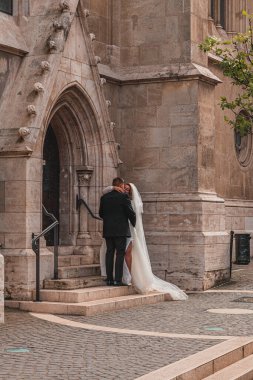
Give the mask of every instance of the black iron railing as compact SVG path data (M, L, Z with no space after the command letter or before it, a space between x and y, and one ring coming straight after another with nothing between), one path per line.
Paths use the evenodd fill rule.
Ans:
M40 239L41 237L46 235L50 230L54 229L54 279L58 279L58 240L59 232L58 225L59 227L59 222L55 217L54 215L48 212L44 206L43 204L42 207L43 211L53 222L53 223L43 230L40 234L36 235L32 232L32 248L36 255L36 299L35 297L36 302L40 302Z
M82 203L86 208L88 212L93 218L101 221L102 219L94 214L86 202L87 201L85 201L77 195L76 196L76 209L79 210L81 206Z

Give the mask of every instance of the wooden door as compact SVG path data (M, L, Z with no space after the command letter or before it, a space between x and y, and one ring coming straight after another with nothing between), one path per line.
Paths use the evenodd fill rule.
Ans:
M46 135L44 144L43 155L43 204L47 210L47 211L51 213L59 220L59 178L60 168L59 155L59 151L56 137L53 130L51 126L49 126ZM53 229L45 236L47 246L54 246L54 240ZM43 214L43 229L44 229L53 222L48 217Z

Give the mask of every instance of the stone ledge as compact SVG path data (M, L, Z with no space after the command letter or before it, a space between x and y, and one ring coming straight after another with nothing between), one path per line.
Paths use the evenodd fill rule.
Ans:
M113 68L103 64L99 64L99 73L109 81L107 82L111 82L119 84L129 84L138 82L151 82L174 81L196 79L205 81L215 85L222 81L216 76L207 68L193 63L185 64L179 64L181 63L164 66L159 65L153 66L142 66L123 68L119 68L117 67Z

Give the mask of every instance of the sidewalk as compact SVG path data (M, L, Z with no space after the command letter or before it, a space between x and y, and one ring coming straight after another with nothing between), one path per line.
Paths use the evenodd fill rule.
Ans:
M111 314L106 314L94 317L37 315L6 309L6 323L0 327L0 380L45 380L50 379L69 380L98 380L102 379L133 380L143 375L231 338L237 336L248 336L253 335L253 278L253 264L246 266L235 266L233 272L231 283L206 292L190 293L188 301L170 302L124 310ZM214 312L207 311L214 308ZM14 348L18 352L12 352ZM240 314L229 314L235 312Z

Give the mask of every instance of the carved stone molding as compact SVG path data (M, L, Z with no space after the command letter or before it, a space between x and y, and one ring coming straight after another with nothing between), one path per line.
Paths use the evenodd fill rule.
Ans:
M43 83L37 82L34 84L34 89L36 93L40 93L44 91L44 88L42 84Z
M94 33L90 33L89 35L91 40L92 41L96 39L96 37Z
M97 64L101 62L101 57L97 56L95 56L96 65Z
M34 105L28 105L27 108L27 113L30 115L36 115L36 109Z
M26 127L21 127L20 129L19 127L18 134L22 139L23 139L31 133L30 129Z
M62 12L66 12L70 11L70 9L69 0L61 0L59 5Z
M82 169L77 169L78 185L81 186L88 186L90 182L93 172L93 168L86 168Z
M56 41L51 38L49 38L47 42L48 48L50 52L57 49L57 46Z
M81 6L79 10L80 14L81 17L86 18L90 16L90 12L89 9L86 9Z
M100 78L100 83L102 87L104 84L106 84L106 79L104 78Z
M106 100L107 107L110 107L111 105L111 101L110 100Z
M41 63L41 67L42 71L49 71L50 69L50 63L47 61L42 61Z
M64 25L59 21L54 21L53 24L54 29L57 31L57 30L61 30L64 29Z

